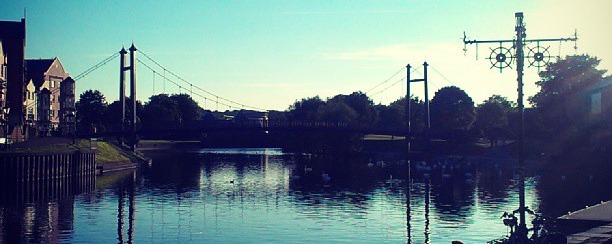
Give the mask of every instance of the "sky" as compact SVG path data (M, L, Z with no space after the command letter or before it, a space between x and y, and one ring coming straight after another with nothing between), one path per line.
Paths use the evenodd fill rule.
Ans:
M372 0L368 1L338 0L284 1L280 0L206 1L193 0L179 1L50 1L0 0L0 19L19 21L26 14L27 33L26 58L31 59L58 57L68 73L75 76L134 42L139 51L137 58L152 67L157 67L142 54L149 56L167 69L166 76L183 85L181 89L162 78L163 69L157 68L157 74L137 62L138 100L147 101L152 94L192 92L191 86L170 76L170 71L194 85L223 98L254 107L270 110L285 110L298 99L317 96L324 99L339 94L349 94L356 91L366 92L376 104L389 104L406 94L406 82L400 80L406 76L405 66L409 64L415 69L410 78L423 78L422 62L428 62L429 98L442 87L453 85L460 87L478 104L495 93L516 101L516 69L490 69L489 54L498 44L464 45L462 39L465 30L468 39L486 40L514 39L515 12L524 12L528 39L571 37L577 29L579 39L576 51L573 43L543 43L553 57L585 53L602 59L599 68L612 70L612 30L607 23L612 1L600 0L565 1L561 0L517 1L465 0ZM100 90L110 102L118 99L119 81L119 58L115 59L77 82L77 93L92 89ZM224 106L216 103L216 98L193 88L193 92L208 96L206 100L194 94L194 98L203 108L215 110L238 109L241 105ZM525 70L525 97L537 93L538 68L530 67ZM411 83L412 95L424 98L422 83Z

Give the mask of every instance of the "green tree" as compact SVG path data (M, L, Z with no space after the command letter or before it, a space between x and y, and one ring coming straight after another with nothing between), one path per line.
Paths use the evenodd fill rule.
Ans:
M571 127L579 126L586 116L588 106L583 98L584 91L589 87L601 81L607 70L596 69L600 62L596 57L592 57L588 55L578 55L574 56L569 56L548 65L545 71L539 73L541 80L535 83L540 87L540 91L528 99L536 109L540 118L540 128L550 134L554 134Z
M405 130L407 125L406 110L406 99L407 98L403 97L399 99L386 106L383 105L377 106L379 117L378 127L380 128L392 130ZM424 102L417 97L411 97L410 101L411 103L411 130L414 132L422 132L424 127L424 110L423 106Z
M104 118L105 127L111 131L121 131L121 106L120 101L115 101L108 105ZM125 99L126 107L125 105L126 116L126 120L131 119L132 102L131 98L127 97ZM141 120L143 109L142 102L137 100L137 125L141 125Z
M327 101L327 103L340 101L345 104L349 107L355 112L356 116L351 122L356 125L365 126L372 126L377 122L378 118L378 114L374 106L373 102L365 93L359 92L353 92L352 94L346 95L337 95Z
M340 99L333 99L328 101L322 109L320 115L320 119L323 121L328 122L352 123L354 123L359 116L359 114L342 100Z
M326 103L317 96L310 98L305 98L299 101L297 101L289 107L288 116L289 119L295 121L314 121L318 120L320 116L319 114L321 110Z
M142 119L142 127L148 129L167 129L178 128L180 123L180 113L177 102L172 99L166 94L159 94L151 97L144 107Z
M77 109L76 117L78 125L77 126L78 130L87 133L91 133L94 127L97 130L103 130L103 119L107 108L107 104L106 100L104 96L100 91L96 90L88 90L80 95L79 100L76 104L76 111Z
M496 145L496 141L499 139L504 138L507 133L508 125L508 115L513 109L513 104L504 97L497 95L493 95L476 107L477 117L475 126L480 130L482 134L490 140L492 146Z
M186 94L175 94L168 97L176 102L179 114L180 121L184 122L187 121L194 121L199 119L201 114L202 109L199 106L196 101L194 101L190 95Z
M446 138L450 138L464 135L471 129L476 118L474 103L471 97L468 96L466 92L455 86L451 86L442 88L435 93L430 105L432 131L438 135Z

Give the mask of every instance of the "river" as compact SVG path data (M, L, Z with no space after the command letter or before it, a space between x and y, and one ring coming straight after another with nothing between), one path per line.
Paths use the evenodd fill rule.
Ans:
M449 243L453 240L460 240L466 243L481 243L504 236L508 230L499 219L503 212L515 210L518 206L518 176L511 163L502 160L466 158L434 161L428 164L414 163L410 173L412 184L408 184L408 171L406 160L380 156L321 156L283 153L281 149L197 149L199 150L148 151L154 162L136 171L108 174L98 178L95 191L64 198L12 205L4 204L0 206L0 241L4 243L29 242L107 243L126 242L149 243L405 243ZM610 190L591 177L576 179L561 178L545 182L541 176L530 174L526 179L526 204L531 209L554 217L611 196Z

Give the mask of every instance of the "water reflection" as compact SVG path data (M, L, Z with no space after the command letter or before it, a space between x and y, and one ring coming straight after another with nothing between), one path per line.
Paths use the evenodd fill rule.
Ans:
M506 229L499 217L503 211L510 211L517 208L517 177L512 167L476 160L415 162L409 167L406 159L387 157L291 155L283 154L276 150L242 150L235 153L231 150L209 150L203 151L153 153L154 163L149 167L144 167L137 173L132 172L106 176L97 180L96 191L67 199L0 208L0 237L3 242L85 242L93 240L104 243L121 242L164 242L262 243L310 242L423 243L448 243L452 240L461 240L467 243L479 243L504 235ZM526 182L527 204L532 210L548 205L541 199L550 189L542 188L538 177L532 177Z

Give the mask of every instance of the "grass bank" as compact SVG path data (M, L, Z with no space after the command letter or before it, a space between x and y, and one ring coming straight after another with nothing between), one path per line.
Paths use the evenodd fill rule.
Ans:
M60 153L71 152L79 150L96 150L96 161L98 166L102 166L106 169L133 167L139 162L146 161L148 158L137 152L132 152L121 147L115 143L110 141L100 140L94 141L86 139L78 139L73 142L73 139L68 138L45 137L47 138L33 138L29 140L11 145L9 149L5 152L18 153Z

